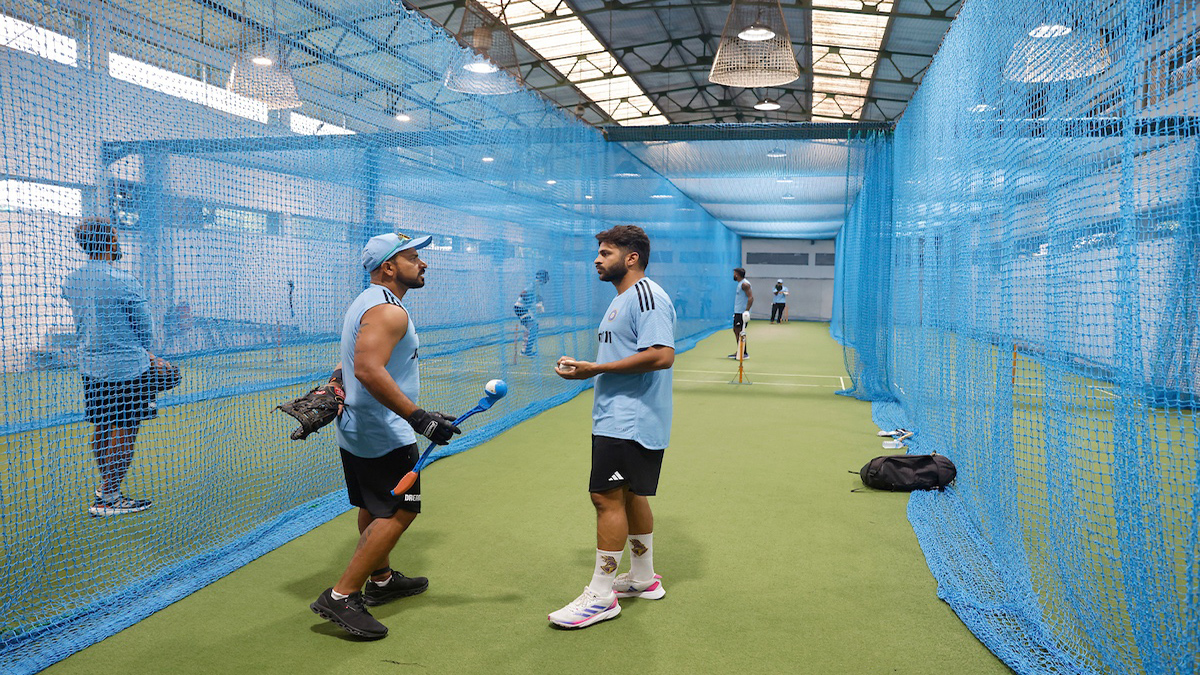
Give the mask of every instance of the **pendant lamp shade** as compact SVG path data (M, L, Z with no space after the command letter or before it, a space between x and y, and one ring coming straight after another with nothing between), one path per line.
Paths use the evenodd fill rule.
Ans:
M755 87L781 86L797 79L800 73L780 4L778 0L734 0L708 78L714 83L727 86L748 88Z
M1004 79L1013 81L1031 83L1043 83L1074 80L1098 74L1111 66L1111 59L1100 34L1086 30L1076 30L1060 22L1047 22L1031 29L1015 44L1003 70Z
M233 93L260 101L270 110L278 110L299 108L302 104L286 59L278 45L270 42L265 42L246 46L238 52L231 70L226 89Z
M446 70L444 83L447 88L464 93L482 95L492 95L512 93L521 90L523 83L520 74L512 35L500 21L474 0L466 0L465 10L458 34L459 40L473 51L466 51L458 58L452 59Z

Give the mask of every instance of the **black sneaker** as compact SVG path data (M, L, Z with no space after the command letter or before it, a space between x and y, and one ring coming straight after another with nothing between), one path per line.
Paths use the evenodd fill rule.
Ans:
M97 496L88 511L90 516L99 517L106 517L138 512L148 509L152 504L151 500L129 498L122 495L111 501L106 501Z
M369 639L377 639L385 637L388 633L388 628L377 620L365 609L362 592L356 592L341 600L333 599L331 588L323 592L310 606L313 612L334 623L353 635Z
M367 580L363 594L364 602L367 606L378 606L399 598L412 596L422 593L428 589L429 583L427 578L423 577L409 578L392 569L392 576L386 585L380 585L371 580Z

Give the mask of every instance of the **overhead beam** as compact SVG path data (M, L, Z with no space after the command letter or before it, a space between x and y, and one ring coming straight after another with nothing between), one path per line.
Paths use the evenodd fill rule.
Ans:
M609 142L735 140L828 140L845 139L872 133L891 134L894 128L894 124L882 122L856 123L750 123L732 127L720 124L697 124L621 127L615 126L602 127L602 131Z

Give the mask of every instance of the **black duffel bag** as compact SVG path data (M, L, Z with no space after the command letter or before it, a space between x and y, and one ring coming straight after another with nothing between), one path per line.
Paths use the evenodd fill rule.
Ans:
M859 474L864 485L871 488L892 491L904 491L941 489L950 484L956 477L956 467L947 457L936 454L894 455L876 457L863 466Z

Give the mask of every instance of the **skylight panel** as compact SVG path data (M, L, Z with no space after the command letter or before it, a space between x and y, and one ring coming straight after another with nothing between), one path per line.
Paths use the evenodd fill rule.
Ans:
M829 93L850 94L861 97L865 96L870 84L870 80L845 77L831 77L819 75L813 75L813 91Z
M644 121L639 124L667 123L665 118L641 88L619 65L617 60L565 3L555 0L522 0L505 6L495 0L482 0L483 7L508 25L514 33L545 61L618 122L642 115L662 121ZM636 100L637 104L620 105L619 99ZM561 18L544 20L550 12ZM617 117L613 112L619 110L628 117ZM635 116L630 112L640 110Z
M813 90L815 95L835 93L839 96L825 98L812 107L813 119L851 114L856 118L860 115L890 16L892 2L871 3L867 0L817 0L811 13L812 23ZM882 14L860 13L872 9L878 10ZM820 7L851 11L822 11ZM838 47L837 52L831 52L832 47Z
M0 45L70 66L77 66L77 41L69 37L8 16L0 15Z
M188 77L115 53L108 53L109 76L225 112L263 123L268 123L268 111L264 103Z
M82 213L82 193L79 189L19 180L6 179L0 181L0 211L21 211L48 212L71 217L79 217Z
M308 135L349 135L357 133L347 128L325 122L319 119L292 112L290 116L290 127L293 132Z

